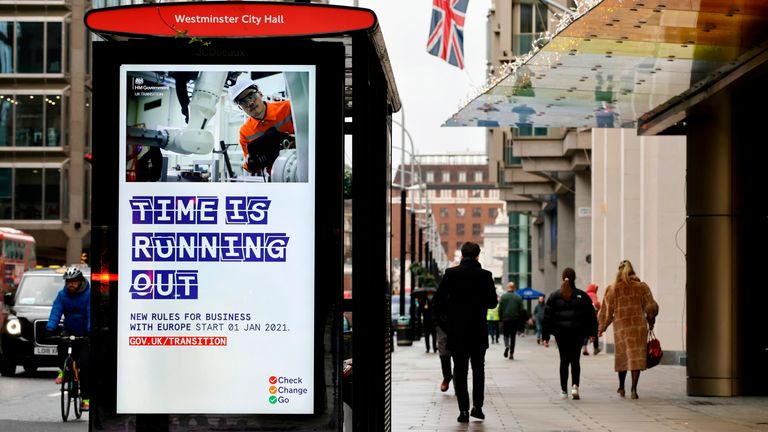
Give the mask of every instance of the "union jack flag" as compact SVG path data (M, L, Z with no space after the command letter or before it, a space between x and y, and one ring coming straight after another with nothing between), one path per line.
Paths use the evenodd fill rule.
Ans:
M463 51L463 31L466 12L469 0L433 0L433 5L430 32L429 38L427 44L427 51L431 54L441 58L450 64L456 66L462 70L464 66Z

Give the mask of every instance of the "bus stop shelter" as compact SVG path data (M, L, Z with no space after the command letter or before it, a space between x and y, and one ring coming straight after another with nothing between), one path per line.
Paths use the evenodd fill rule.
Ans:
M377 18L371 10L301 3L207 2L148 5L95 9L86 14L86 25L100 40L93 42L93 179L92 282L92 338L93 384L91 421L94 428L146 431L177 430L342 430L344 402L353 408L354 430L390 430L391 384L390 274L388 250L391 116L401 106ZM253 177L240 170L238 157L251 158L237 132L244 118L230 92L246 79L258 84L249 97L268 99L266 112L289 99L296 144L283 141L272 169ZM352 235L353 298L343 301L344 212L343 183L345 140L351 143L354 183ZM354 379L351 392L342 393L342 313L354 311L354 338Z

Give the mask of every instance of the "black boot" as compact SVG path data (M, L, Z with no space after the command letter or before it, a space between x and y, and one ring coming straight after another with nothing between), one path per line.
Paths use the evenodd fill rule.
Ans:
M481 408L479 407L473 407L470 414L473 417L484 420L485 416Z
M460 411L460 414L457 419L457 422L464 423L468 423L469 421L469 412L467 411Z

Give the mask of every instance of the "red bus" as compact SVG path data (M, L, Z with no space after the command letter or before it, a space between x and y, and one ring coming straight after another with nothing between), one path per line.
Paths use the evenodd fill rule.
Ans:
M27 269L34 268L36 264L35 243L34 237L19 230L11 228L0 227L0 294L4 295L5 292L15 292L22 275Z

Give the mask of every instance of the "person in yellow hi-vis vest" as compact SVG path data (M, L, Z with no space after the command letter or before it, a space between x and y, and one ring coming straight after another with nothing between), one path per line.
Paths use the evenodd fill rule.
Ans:
M490 344L499 343L499 310L498 305L492 309L488 309L487 315L487 319L488 331L490 338Z

